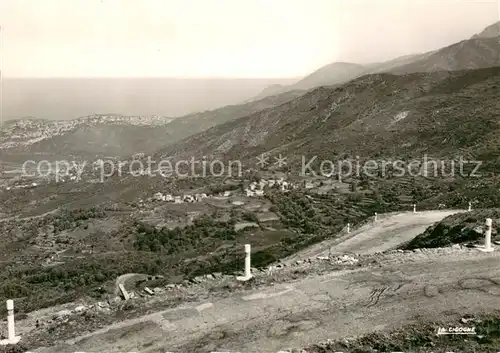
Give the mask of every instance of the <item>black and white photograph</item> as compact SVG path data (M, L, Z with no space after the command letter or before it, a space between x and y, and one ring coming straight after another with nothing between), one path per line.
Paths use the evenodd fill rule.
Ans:
M0 0L0 353L500 353L500 0Z

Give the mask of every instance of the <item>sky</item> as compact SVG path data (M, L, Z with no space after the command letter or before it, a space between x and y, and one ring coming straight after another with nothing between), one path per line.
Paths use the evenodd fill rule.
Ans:
M2 27L1 62L3 77L204 77L254 78L297 77L304 76L329 63L339 61L365 63L382 61L403 55L431 50L468 38L500 19L499 1L441 0L0 0L0 23Z

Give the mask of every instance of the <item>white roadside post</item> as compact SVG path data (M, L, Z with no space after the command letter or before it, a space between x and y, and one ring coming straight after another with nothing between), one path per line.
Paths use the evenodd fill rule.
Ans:
M252 276L251 273L251 245L249 244L245 244L245 276L246 278L250 278Z
M7 339L2 340L0 341L0 345L4 345L15 344L19 342L20 340L20 336L16 336L15 333L14 309L14 304L13 300L7 300L6 304L8 313L7 320L7 324L8 334Z
M493 251L493 249L491 245L491 240L492 224L492 220L491 218L487 218L485 224L485 236L484 247L484 251L489 252Z
M350 223L348 223L347 226L347 233L350 233Z
M241 276L237 277L237 280L242 281L246 281L252 278L251 269L251 245L249 244L245 244L245 263L244 276Z
M413 204L413 213L416 213L416 204Z

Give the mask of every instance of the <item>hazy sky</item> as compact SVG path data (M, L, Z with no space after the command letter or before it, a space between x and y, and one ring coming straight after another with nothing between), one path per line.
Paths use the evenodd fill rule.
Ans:
M328 63L336 61L367 62L384 60L410 53L431 50L467 38L500 19L500 6L498 1L436 0L0 0L0 24L3 29L3 77L148 76L229 77L295 77L305 75Z

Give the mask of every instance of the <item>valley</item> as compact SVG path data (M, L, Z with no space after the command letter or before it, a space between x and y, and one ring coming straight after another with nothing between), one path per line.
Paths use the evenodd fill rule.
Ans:
M290 84L275 84L240 103L180 116L95 114L67 120L24 119L6 120L0 128L0 302L14 300L18 343L0 346L0 352L193 352L223 351L256 353L293 352L439 352L464 347L475 353L500 348L499 273L500 219L500 54L499 21L473 36L439 49L370 64L333 62ZM436 335L442 327L467 327L479 330L472 336ZM0 335L7 337L6 323L0 322ZM0 304L0 316L7 316L7 308Z

